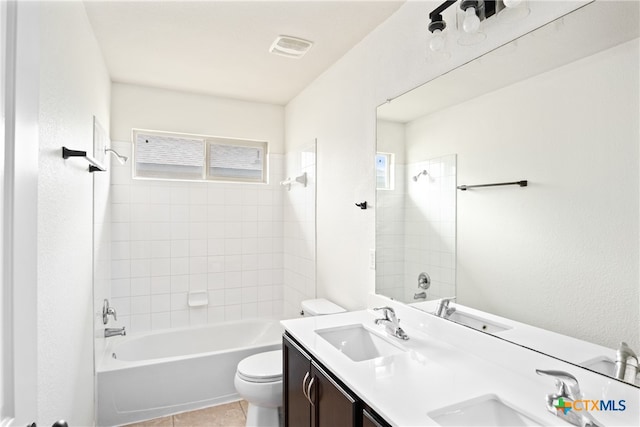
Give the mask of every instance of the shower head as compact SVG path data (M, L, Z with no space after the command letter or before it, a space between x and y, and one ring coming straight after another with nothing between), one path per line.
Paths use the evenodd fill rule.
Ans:
M116 157L120 164L124 164L127 162L128 158L128 157L121 155L114 150L110 148L105 148L105 153L110 153Z
M429 173L425 170L422 170L416 175L412 177L412 180L415 182L417 182L420 176L423 175L427 176L428 174Z

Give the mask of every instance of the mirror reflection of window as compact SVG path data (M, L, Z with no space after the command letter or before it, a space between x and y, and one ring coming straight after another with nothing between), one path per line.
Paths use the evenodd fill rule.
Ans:
M393 159L394 155L391 153L386 153L378 152L376 155L376 189L381 190L393 190L393 167L394 163Z

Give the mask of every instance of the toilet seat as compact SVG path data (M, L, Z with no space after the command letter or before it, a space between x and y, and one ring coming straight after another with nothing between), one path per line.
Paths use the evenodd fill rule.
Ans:
M277 350L257 354L247 357L240 362L237 367L237 373L238 377L247 382L260 383L276 382L282 380L282 350Z

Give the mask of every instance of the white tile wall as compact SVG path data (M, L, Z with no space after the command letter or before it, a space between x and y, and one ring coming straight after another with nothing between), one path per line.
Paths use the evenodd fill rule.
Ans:
M396 189L377 192L376 229L376 288L378 292L403 301L413 301L414 294L423 291L417 287L418 274L425 271L431 278L431 285L427 292L427 300L455 295L456 211L456 155L449 155L425 161L396 166ZM411 178L420 171L427 169L429 177L421 176L416 183Z
M407 169L405 165L395 165L395 174L394 181L395 185L393 189L377 191L376 210L376 291L393 298L403 301L404 295L404 257L405 235L405 208Z
M427 299L437 299L455 295L456 193L456 155L448 155L426 161L409 164L407 170L408 174L405 204L405 228L404 275L405 301L412 301L414 293L421 291L417 286L417 279L420 272L425 272L431 277L431 285L427 291ZM422 176L416 183L409 178L425 168L429 172L428 177Z
M238 184L137 180L131 178L130 162L125 165L111 164L111 303L118 311L118 326L124 325L132 333L260 316L266 317L283 316L284 255L283 228L283 188L278 183L283 179L284 155L269 155L269 184ZM187 303L189 291L208 291L208 307L189 307ZM124 155L131 156L131 143L114 141L113 147Z
M293 317L298 316L301 309L301 300L316 298L316 266L315 262L316 234L316 153L315 144L302 150L291 152L286 155L286 176L293 178L303 173L307 173L307 187L294 183L289 191L284 192L283 242L284 258L284 317Z

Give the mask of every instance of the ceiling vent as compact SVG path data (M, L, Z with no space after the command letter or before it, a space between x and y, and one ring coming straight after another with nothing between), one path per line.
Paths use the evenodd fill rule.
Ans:
M312 46L313 42L294 37L286 36L281 35L273 42L269 50L271 53L291 58L300 58L305 55Z

